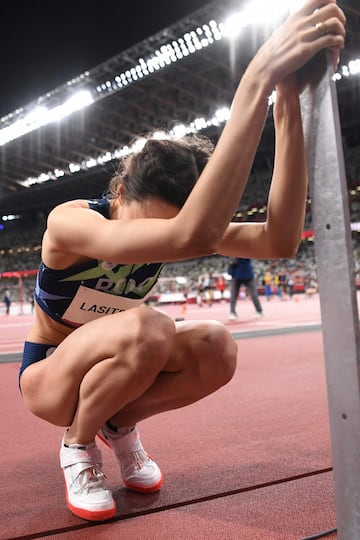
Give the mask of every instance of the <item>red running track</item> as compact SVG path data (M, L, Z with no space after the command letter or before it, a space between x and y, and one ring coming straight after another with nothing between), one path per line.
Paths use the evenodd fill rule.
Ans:
M298 302L281 302L277 300L264 304L265 318L255 320L251 303L244 301L238 304L239 321L228 323L228 305L215 305L211 308L188 308L184 314L181 307L170 306L171 316L190 318L216 318L225 322L238 339L239 349L237 371L232 381L218 392L191 406L146 420L140 426L143 440L150 454L157 459L165 475L164 488L156 495L134 494L122 487L114 456L103 446L104 468L119 508L113 522L98 524L88 523L72 515L65 506L62 479L58 463L58 449L63 430L49 425L27 412L17 389L18 362L0 364L0 389L3 407L0 423L3 440L1 458L2 480L0 490L0 539L30 538L169 540L210 539L259 540L298 540L336 527L333 494L324 363L318 299L301 297ZM6 352L16 352L31 320L24 316L2 318L0 325L0 335L8 340ZM336 538L336 534L329 534L326 538Z
M158 307L176 318L196 319L211 318L224 322L231 332L273 331L277 329L291 329L297 327L310 327L320 324L320 306L318 296L308 298L303 295L295 295L294 300L281 301L275 296L270 302L262 301L265 316L261 319L257 319L252 304L248 299L239 301L237 307L239 317L238 321L229 321L229 302L216 303L210 308L206 306L200 308L196 305L192 304L186 306L178 305L163 305ZM8 353L16 353L21 351L26 334L32 324L33 316L29 315L2 316L0 318L0 355Z

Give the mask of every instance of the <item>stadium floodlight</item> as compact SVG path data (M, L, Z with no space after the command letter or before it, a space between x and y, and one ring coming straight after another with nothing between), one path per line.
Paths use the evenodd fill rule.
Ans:
M201 117L200 118L196 118L193 123L194 126L196 131L200 131L207 128L209 125L208 121L205 118Z
M81 170L81 168L79 164L71 163L70 163L68 167L69 167L70 172L73 173L77 172Z
M178 137L180 138L187 134L187 129L185 125L183 124L178 124L176 125L175 125L171 131L171 133L175 136L173 137Z
M1 219L3 220L1 221L11 221L19 219L21 217L18 215L10 214L8 215L3 215Z
M360 73L360 59L358 59L350 61L348 66L349 68L350 75L359 75Z
M90 159L85 162L86 168L90 169L91 168L95 167L98 164L96 159L92 158Z
M131 152L135 153L141 151L145 145L147 140L143 137L139 137L133 144L131 148Z
M111 152L108 151L98 157L97 160L98 164L106 163L107 162L113 160Z
M39 176L39 182L42 183L47 181L51 179L52 177L53 176L49 173L41 173Z
M274 24L275 18L284 17L288 13L300 8L304 4L304 0L277 0L276 11L268 0L251 0L241 11L228 18L225 22L219 22L212 20L190 31L155 50L146 58L139 58L136 65L115 76L112 81L106 80L92 90L83 90L75 94L59 106L49 109L43 106L37 107L23 118L0 130L0 146L6 143L50 122L58 121L78 110L128 85L192 54L204 47L209 46L225 37L235 36L240 30L249 25ZM17 180L18 184L26 187L65 175L74 174L82 170L92 168L107 161L116 160L140 149L137 145L141 144L139 139L132 147L124 146L113 151L92 157L78 164L70 163L61 174L56 170L52 172L42 173L36 178L30 177L24 180ZM224 106L216 111L213 116L207 119L203 118L196 118L187 126L182 124L176 125L170 130L170 135L174 137L181 137L190 133L195 133L213 126L217 127L226 121L230 114L230 107ZM354 76L360 74L360 59L353 59L348 65L339 66L339 70L334 76L334 80L340 80L344 77ZM268 100L271 106L275 101L276 95L274 91ZM11 113L0 120L5 121L17 114ZM81 77L70 82L75 84L80 81ZM16 113L22 113L20 108Z
M199 132L212 126L217 127L226 122L230 115L230 108L225 106L216 110L213 116L207 119L203 118L195 118L189 125L181 124L177 124L169 131L170 135L176 138L180 138L188 134ZM140 139L131 147L126 145L117 149L111 153L107 152L101 155L82 162L79 164L69 163L66 170L62 172L61 176L74 174L82 170L89 169L108 161L117 160L141 149L141 144L144 144L145 139ZM340 80L344 77L359 75L360 71L360 59L351 60L348 65L341 66L339 70L334 76L334 80ZM23 187L30 187L35 184L42 183L51 179L59 178L58 172L54 171L45 173L41 173L37 178L31 177L16 182ZM161 130L153 133L153 138L165 138L168 136ZM271 105L275 102L276 96L275 90L269 98L269 104Z
M84 90L74 94L62 104L52 108L53 109L48 109L44 106L37 106L25 116L21 119L17 120L12 124L0 130L0 147L11 141L27 134L43 126L55 121L60 121L74 112L79 110L91 104L94 100L90 91Z
M223 35L230 38L236 37L245 28L249 26L257 26L274 23L289 12L289 0L277 0L275 10L273 3L266 0L252 0L241 10L229 16L221 26Z
M228 120L228 119L230 115L230 108L228 107L222 107L218 109L217 109L214 116L214 120L215 118L219 123L220 124Z
M163 140L168 138L168 137L165 131L156 131L152 134L152 138L156 140Z
M205 47L209 47L226 36L231 37L237 35L245 26L274 23L289 12L299 8L305 0L277 0L275 10L273 4L267 0L251 0L241 11L228 18L225 22L219 22L212 20L187 32L182 36L175 39L149 54L148 58L139 58L136 64L128 69L123 73L117 74L112 81L104 81L91 90L83 90L58 106L48 110L44 107L40 116L39 109L36 114L31 113L21 119L20 116L24 109L22 108L0 119L0 123L6 123L6 127L0 130L0 146L4 145L9 142L54 121L60 121L74 112L131 84L193 54ZM345 68L336 75L335 80L359 73L359 60L355 60L351 65L350 71ZM87 72L67 83L69 87L79 83L83 84L83 79L91 74ZM19 118L9 125L8 123L11 118ZM46 97L52 98L53 92L49 92ZM44 96L37 101L46 101Z

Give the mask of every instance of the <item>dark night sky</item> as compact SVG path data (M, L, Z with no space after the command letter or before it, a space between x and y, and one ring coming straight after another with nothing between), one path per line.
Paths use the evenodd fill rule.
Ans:
M101 2L88 2L63 0L59 2L36 0L23 2L13 1L2 2L1 12L0 50L2 69L0 88L0 117L26 104L83 72L92 68L207 4L210 0L105 0Z

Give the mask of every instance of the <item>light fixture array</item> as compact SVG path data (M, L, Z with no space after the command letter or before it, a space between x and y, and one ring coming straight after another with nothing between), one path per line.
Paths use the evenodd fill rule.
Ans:
M56 95L56 90L38 99L38 105L29 113L22 115L22 108L0 119L0 126L6 124L0 131L0 146L4 145L11 141L52 122L59 122L64 118L81 109L148 76L205 48L224 38L232 38L249 25L269 23L274 17L274 10L269 8L269 3L262 0L252 1L247 7L231 16L224 22L217 23L213 20L185 34L181 37L161 46L146 58L139 58L136 65L97 86L93 89L82 90L71 95L61 104L48 109L44 103L44 98ZM137 142L132 146L124 146L112 152L108 152L78 163L70 163L64 168L51 171L43 172L37 177L31 177L18 181L19 185L26 187L56 179L98 166L110 161L118 159L135 151ZM222 107L210 118L196 118L188 125L175 125L170 131L170 136L179 137L189 133L195 133L212 126L220 126L228 119L230 112L229 107ZM360 74L360 59L354 59L347 65L340 67L333 79L337 81L343 78ZM85 80L89 75L89 71L68 82L67 86L83 85ZM289 0L278 0L281 4L277 14L277 18L282 10L289 9ZM269 100L270 105L275 101L274 93ZM14 116L14 122L9 123Z

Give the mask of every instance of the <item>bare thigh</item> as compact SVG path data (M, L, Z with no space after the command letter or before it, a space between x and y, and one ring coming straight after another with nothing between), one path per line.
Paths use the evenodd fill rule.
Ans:
M139 421L162 412L189 405L210 394L229 382L232 378L236 369L237 351L237 344L224 325L216 321L208 320L200 321L182 321L176 323L176 333L174 337L168 359L152 384L139 397L118 410L111 419L114 425L133 425Z
M33 364L26 368L22 375L20 383L25 404L36 415L58 425L68 425L76 410L80 386L85 375L99 363L112 359L121 364L135 362L137 358L151 358L156 355L151 350L159 351L158 358L159 372L168 359L170 348L167 343L171 343L175 332L174 322L166 315L150 308L142 307L105 317L89 323L75 330L61 342L53 353L47 358Z

